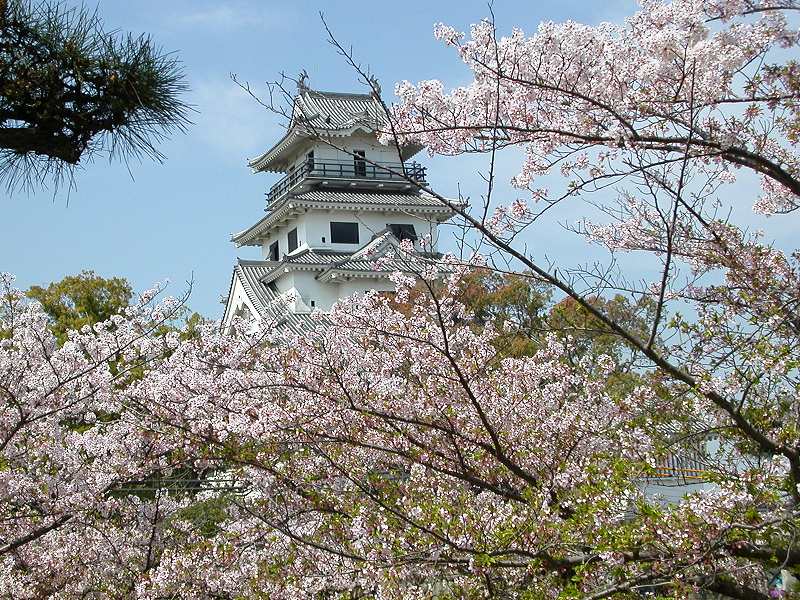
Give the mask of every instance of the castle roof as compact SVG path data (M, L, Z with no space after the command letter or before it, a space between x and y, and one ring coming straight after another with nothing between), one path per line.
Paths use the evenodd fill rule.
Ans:
M367 133L375 131L383 121L383 109L379 102L370 94L360 94L327 92L310 90L302 90L294 99L291 118L286 133L275 145L260 156L250 160L247 164L255 171L283 171L286 166L284 161L285 155L297 142L314 135L323 136L342 136L349 135L360 129Z
M374 130L385 121L384 110L379 101L371 94L364 94L329 92L319 91L309 89L300 93L297 97L292 118L293 123L298 122L307 127L319 130L332 131L348 131L355 126L361 126Z
M394 207L404 210L408 209L435 208L441 209L445 212L452 211L433 195L425 193L416 194L412 193L394 193L360 192L313 190L299 194L294 197L303 202L314 203L358 204L385 207Z
M294 195L288 194L277 203L271 205L268 212L257 222L250 227L231 236L231 240L239 246L250 245L260 245L259 240L270 228L310 209L334 209L348 211L404 212L434 216L443 221L453 215L453 210L435 197L424 192L413 194L353 192L341 192L314 190Z
M386 121L385 108L378 95L316 91L308 88L305 72L298 81L298 95L294 98L286 134L262 155L249 161L252 170L288 173L269 189L265 213L257 222L230 238L238 246L264 246L264 255L277 260L239 260L233 270L224 319L227 324L240 309L290 332L305 334L325 320L314 308L328 309L333 299L356 289L392 289L388 279L392 272L423 273L442 257L438 254L409 251L398 238L417 238L413 224L391 224L355 251L348 244L326 243L327 235L318 231L328 219L332 224L338 221L363 221L359 228L373 231L392 221L427 223L435 233L437 224L446 221L457 211L456 200L443 201L427 191L425 166L406 160L421 149L418 145L401 148L399 155L392 149L377 149L370 143L364 147L375 153L367 162L364 149L343 160L339 155L352 145L373 137ZM296 248L277 259L273 234L306 223L305 237L310 237L297 248L298 235L288 235L281 245ZM322 247L310 248L308 239L322 240ZM372 213L364 220L354 213ZM372 160L382 157L394 162ZM264 244L272 241L269 252ZM335 150L322 148L327 143Z
M433 260L437 259L438 255L422 253L407 254L400 251L397 239L389 229L384 229L373 236L371 240L353 253L328 250L313 249L306 247L287 255L277 261L255 261L260 268L259 281L266 284L276 280L285 273L293 271L312 271L317 272L316 278L322 281L328 281L337 277L352 278L386 278L389 273L397 271L420 272Z
M286 328L295 333L307 332L313 328L314 322L309 313L293 313L289 307L289 299L278 291L274 283L282 274L293 271L316 271L316 279L325 282L338 279L386 278L395 271L419 273L441 258L439 254L418 253L408 254L399 249L399 241L388 228L376 234L367 244L352 253L304 248L277 261L265 260L257 261L239 259L234 270L228 295L230 299L237 276L250 302L260 317L274 320L278 327Z
M230 299L237 276L241 283L246 295L260 317L274 320L278 327L286 328L295 333L301 333L309 331L313 326L313 322L309 314L297 314L288 309L288 302L274 286L262 283L261 279L272 269L271 261L259 261L239 259L233 271L228 297Z
M374 133L385 121L385 113L381 102L371 94L344 93L302 89L294 99L291 117L285 135L273 146L263 154L248 161L248 165L255 171L284 172L288 166L287 161L296 145L306 139L314 137L328 138L349 136L360 130L366 133ZM404 159L416 153L420 148L410 146L404 154Z
M324 282L339 278L387 277L391 273L398 271L402 272L421 273L434 262L437 262L441 255L417 252L410 254L401 250L399 246L399 241L388 228L377 233L369 242L352 254L333 262L329 263L317 279Z

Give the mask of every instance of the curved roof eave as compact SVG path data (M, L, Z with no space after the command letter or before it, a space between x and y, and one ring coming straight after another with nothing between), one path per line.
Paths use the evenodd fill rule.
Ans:
M297 134L293 126L284 135L280 140L263 154L255 158L248 160L248 165L254 172L267 171L280 172L280 169L272 168L268 167L269 163L273 162L283 151L291 145L292 138Z
M233 234L230 239L234 243L239 247L247 245L261 245L259 244L249 244L254 240L269 227L276 218L280 216L281 211L275 212L271 211L250 227L240 232ZM282 212L286 212L287 207L285 205Z
M258 157L249 160L247 164L253 172L285 172L285 168L279 161L300 142L311 139L319 139L339 137L347 137L361 131L370 135L376 131L363 124L359 123L345 130L312 128L304 126L293 126L274 146Z
M247 261L239 259L236 264L232 278L232 285L234 278L238 278L246 295L255 310L254 312L261 318L273 319L279 328L285 328L296 334L307 333L311 324L307 315L294 313L287 308L286 301L280 293L272 291L259 281L269 267L268 263L264 261Z

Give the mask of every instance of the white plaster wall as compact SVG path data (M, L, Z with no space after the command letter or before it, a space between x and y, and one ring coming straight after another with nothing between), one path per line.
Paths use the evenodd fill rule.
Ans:
M653 481L649 481L642 484L642 490L648 499L652 501L657 501L663 506L678 504L684 496L688 494L711 488L711 484L705 483L685 483L679 479L675 479L671 480L667 479L662 485Z
M324 151L328 154L320 155L339 160L352 160L351 152L354 150L364 150L366 155L366 159L376 162L400 162L400 158L395 147L380 144L374 135L360 134L357 133L350 137L344 138L339 142L334 142L343 149L341 150L336 149L326 146ZM319 151L323 151L321 147Z
M308 312L315 309L329 311L336 301L358 293L363 293L369 290L391 291L395 288L392 282L384 278L372 277L370 278L324 282L317 280L318 271L293 271L278 278L275 283L280 292L296 296L295 301L289 305L294 312Z
M305 242L312 248L326 248L334 250L347 251L353 250L368 242L374 234L385 228L387 223L409 223L414 225L419 236L430 235L436 241L436 223L425 218L397 213L389 213L344 211L337 216L333 211L323 216L315 212L298 218L273 229L262 245L262 258L267 259L269 255L269 247L275 240L279 241L279 258L288 252L288 232L296 226L298 230L298 247ZM366 159L378 162L400 162L399 155L395 147L380 145L374 135L363 133L357 133L351 136L340 138L333 138L333 143L343 149L335 148L321 141L308 141L299 147L291 164L297 168L305 162L308 152L314 149L315 159L329 159L345 161L354 160L350 153L354 150L365 150ZM359 245L340 244L330 245L329 221L333 221L359 221ZM326 242L322 243L322 237L326 237Z
M363 293L370 290L387 291L394 291L395 288L393 283L387 279L383 278L371 278L363 279L359 278L348 281L344 281L339 284L340 299L345 298L357 293Z
M299 216L278 226L271 228L270 235L265 238L265 242L262 245L262 257L265 261L269 259L269 249L271 244L277 240L279 244L278 260L288 253L288 234L292 229L297 228L298 251L302 247L307 238L305 223L305 215L299 215Z
M313 147L315 154L315 158L323 158L346 161L353 160L351 153L355 150L365 150L365 159L377 162L401 162L395 147L380 144L374 135L363 133L356 133L351 136L339 138L332 138L331 141L337 148L320 141L314 142ZM312 144L303 149L302 159L311 150Z
M435 246L438 239L437 223L425 217L397 212L360 211L350 210L333 210L329 211L315 210L307 213L298 218L298 233L302 234L302 238L311 248L328 249L337 251L352 252L370 241L374 235L386 228L387 224L413 224L419 238L426 235L431 235ZM331 244L330 229L331 221L350 222L357 222L359 226L359 244Z
M357 133L352 136L339 138L331 138L331 142L335 147L321 141L309 141L298 148L294 158L288 163L295 168L299 167L305 162L307 154L313 149L316 160L325 159L341 161L352 161L353 157L351 153L355 150L365 150L365 157L368 161L379 162L388 162L395 163L400 162L400 157L395 147L382 145L377 140L375 136L362 133Z
M275 286L281 294L287 293L296 288L295 279L295 273L290 271L281 275L276 279L274 281Z
M434 252L438 243L438 225L436 221L423 216L407 214L399 212L387 212L337 209L338 210L312 210L281 226L273 229L262 246L262 255L265 260L269 258L269 246L277 239L279 243L279 258L286 254L288 249L288 232L296 227L298 231L298 250L305 242L310 248L349 252L353 252L370 241L375 234L386 228L387 224L413 224L418 237L431 236ZM331 244L330 239L330 221L355 222L359 223L359 244ZM430 247L424 249L429 252Z
M319 272L311 272L299 271L283 276L287 278L291 277L292 288L300 297L303 303L309 310L318 309L325 311L329 310L338 297L339 291L339 285L332 283L323 283L314 278ZM312 300L316 306L311 306Z

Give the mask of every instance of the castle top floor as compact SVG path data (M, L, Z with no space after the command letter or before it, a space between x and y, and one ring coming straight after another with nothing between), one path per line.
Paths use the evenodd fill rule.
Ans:
M312 151L321 158L327 154L323 149L327 148L333 151L338 148L353 155L354 145L360 146L369 141L377 158L400 162L408 160L420 150L420 146L406 146L399 151L394 147L378 145L374 135L385 121L384 109L380 101L372 94L363 94L328 92L313 90L301 84L293 104L291 115L285 135L263 154L249 161L249 166L256 172L277 172L288 173Z
M385 121L384 109L380 101L371 94L336 93L319 91L300 86L294 101L290 120L285 135L262 155L249 161L249 166L256 172L276 172L285 174L267 193L267 211L287 196L318 189L335 191L370 192L411 192L417 189L416 184L424 184L426 180L425 167L408 160L420 150L419 146L409 146L399 149L395 146L379 144L375 133Z

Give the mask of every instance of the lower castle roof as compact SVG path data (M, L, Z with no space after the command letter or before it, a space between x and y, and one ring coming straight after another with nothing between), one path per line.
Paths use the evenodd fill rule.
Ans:
M441 256L437 254L423 253L404 253L398 246L399 242L389 229L378 233L369 242L353 253L305 248L277 261L264 260L258 261L240 259L235 266L227 301L232 295L236 277L240 280L249 300L261 318L274 319L280 327L285 327L296 333L306 332L313 328L315 322L309 314L303 313L298 314L291 311L286 300L272 282L288 271L315 271L317 281L326 282L336 279L365 278L385 278L394 272L421 273Z
M420 214L437 215L441 221L451 217L454 211L432 195L424 193L417 194L379 193L335 191L314 190L296 195L288 195L271 207L261 219L250 227L231 236L231 240L239 246L248 245L259 245L259 238L275 225L309 209L332 209L347 210L416 213Z
M309 331L314 326L310 315L293 313L288 309L287 302L278 291L271 286L261 282L261 278L269 272L271 261L253 261L239 259L234 269L228 296L229 302L232 293L237 275L250 302L262 318L273 319L279 327L284 327L295 333L301 333Z

